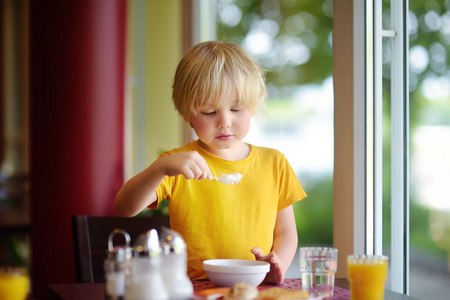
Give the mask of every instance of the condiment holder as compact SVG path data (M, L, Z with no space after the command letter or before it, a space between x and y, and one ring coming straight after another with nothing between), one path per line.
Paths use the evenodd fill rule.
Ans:
M184 300L191 299L193 295L193 285L187 274L187 249L184 241L180 234L163 226L159 235L157 230L153 229L139 236L132 249L130 245L130 235L122 229L115 229L108 237L108 256L104 263L106 282L106 300L135 300L158 299ZM121 234L125 240L125 245L114 246L114 236Z

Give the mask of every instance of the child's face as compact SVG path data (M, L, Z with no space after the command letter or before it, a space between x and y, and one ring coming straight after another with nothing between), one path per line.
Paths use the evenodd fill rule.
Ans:
M216 108L213 101L204 107L201 107L197 116L192 117L190 122L200 140L203 142L209 152L218 156L224 150L235 150L242 145L242 140L248 133L250 126L252 114L248 108L240 107L235 89L231 86L223 97L219 106Z

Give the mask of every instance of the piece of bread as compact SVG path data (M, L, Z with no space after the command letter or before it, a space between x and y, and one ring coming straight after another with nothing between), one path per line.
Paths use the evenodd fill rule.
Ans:
M252 300L257 298L258 296L258 289L255 287L251 285L244 282L237 282L233 287L233 288L228 291L224 296L224 300Z
M283 300L304 299L308 299L310 294L306 291L300 290L290 290L277 287L273 288L267 289L260 291L259 290L258 299L263 300Z
M305 299L309 299L309 294L307 291L299 290L290 290L277 287L262 290L258 292L258 289L244 282L239 282L232 287L224 296L224 300L283 300Z

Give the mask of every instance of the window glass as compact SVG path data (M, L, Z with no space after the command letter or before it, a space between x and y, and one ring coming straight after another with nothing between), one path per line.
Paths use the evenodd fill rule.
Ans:
M255 118L246 141L254 145L270 147L280 150L288 159L308 195L306 199L294 205L300 246L311 245L332 245L333 203L332 171L333 165L333 98L332 75L332 1L300 0L217 0L217 39L238 43L250 52L268 72L266 81L269 92L265 113Z
M422 0L410 0L409 26L410 108L410 191L411 195L410 210L411 225L410 230L410 294L422 299L431 299L450 294L450 262L450 203L448 195L450 195L450 63L450 1Z

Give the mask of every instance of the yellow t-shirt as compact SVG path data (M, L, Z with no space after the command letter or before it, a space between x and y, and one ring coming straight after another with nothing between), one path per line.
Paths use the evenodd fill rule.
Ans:
M250 153L245 159L238 161L230 161L222 159L208 152L193 141L183 147L165 152L161 156L188 151L197 151L205 158L214 176L218 177L221 174L241 173L243 176L240 183L236 185L221 183L215 180L186 180L183 175L171 177L167 176L157 189L158 203L169 198L169 212L171 229L181 234L187 244L188 260L188 275L192 280L207 279L206 273L203 271L202 260L226 258L255 260L254 256L250 250L255 247L259 247L264 253L268 254L272 247L277 212L306 197L305 193L290 165L283 154L276 150L262 147L250 146ZM149 207L156 208L156 203Z

